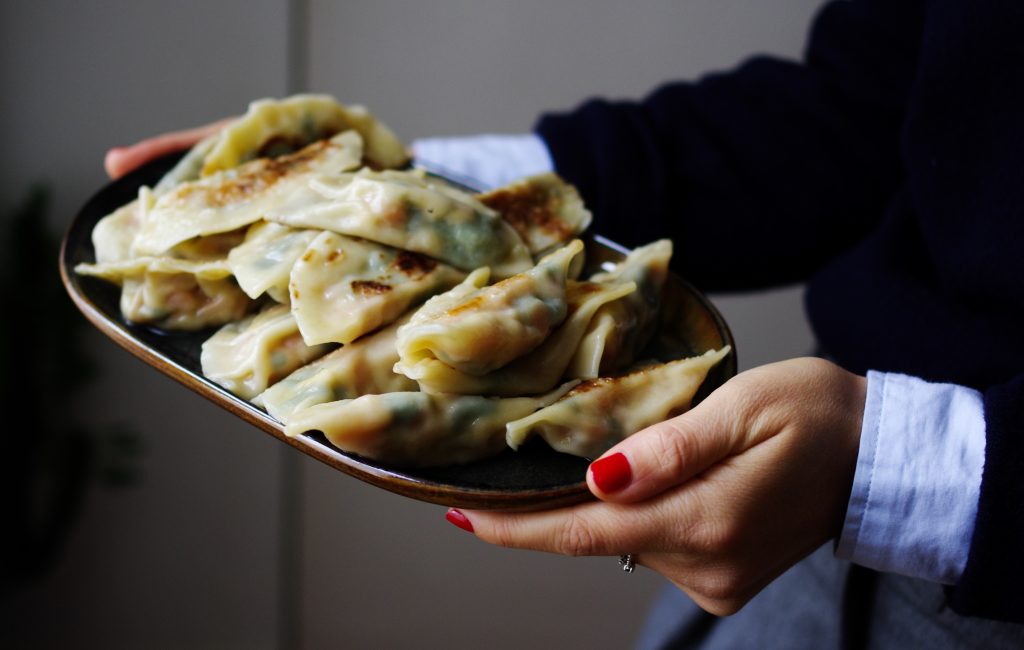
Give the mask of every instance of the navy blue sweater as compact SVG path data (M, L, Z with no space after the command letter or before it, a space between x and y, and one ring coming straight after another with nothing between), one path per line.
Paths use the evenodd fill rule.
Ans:
M638 104L592 100L571 113L543 116L536 129L550 148L558 172L578 186L595 214L595 230L630 246L668 235L676 242L675 269L707 291L749 289L805 281L807 313L821 345L844 366L861 374L872 368L971 386L983 392L986 423L986 453L977 521L965 573L949 594L952 607L961 614L1024 622L1024 348L1024 4L1017 0L933 0L929 2L862 1L830 3L817 17L803 63L758 57L729 73L662 87Z

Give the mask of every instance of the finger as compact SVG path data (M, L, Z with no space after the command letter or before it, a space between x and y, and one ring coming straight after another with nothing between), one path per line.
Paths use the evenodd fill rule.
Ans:
M465 511L450 509L446 516L448 521L490 543L506 547L549 552L572 556L615 555L638 552L647 548L649 530L661 534L649 513L643 512L644 508L631 508L598 502L594 502L567 508L527 513L510 513L490 511Z
M588 485L593 493L602 500L620 503L635 503L661 493L690 479L722 459L739 451L743 438L733 399L727 392L717 398L715 392L692 410L669 420L655 424L627 438L590 465L587 474Z
M104 160L104 167L109 177L115 180L152 160L173 152L188 149L207 136L220 130L237 118L231 117L209 124L191 129L158 135L125 147L115 147L108 151Z

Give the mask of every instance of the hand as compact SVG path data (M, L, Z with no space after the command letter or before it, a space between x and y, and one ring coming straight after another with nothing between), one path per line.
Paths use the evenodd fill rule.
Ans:
M720 615L733 614L771 581L840 531L853 479L866 393L866 380L821 359L805 358L767 365L737 375L687 413L648 428L623 441L591 465L587 478L590 489L601 500L573 507L536 513L513 514L488 511L449 511L448 519L494 544L573 555L636 555L637 562L662 574L709 612Z
M126 147L116 147L109 150L105 156L104 167L109 177L115 180L154 159L173 152L188 149L204 138L218 131L238 118L229 117L210 124L181 131L167 133L148 138Z

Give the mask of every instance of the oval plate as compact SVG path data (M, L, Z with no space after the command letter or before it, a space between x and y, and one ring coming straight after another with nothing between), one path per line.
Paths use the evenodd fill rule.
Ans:
M178 155L159 159L108 185L88 201L71 224L62 243L60 270L63 282L75 304L96 327L141 360L246 421L304 453L363 481L408 497L442 505L474 509L526 510L559 507L591 498L584 479L588 461L553 451L537 437L516 451L509 449L493 458L464 465L417 469L400 469L339 450L318 433L293 438L285 437L282 425L263 410L221 388L201 375L200 346L215 330L192 333L168 333L124 321L119 308L120 288L96 278L80 276L73 271L76 264L95 261L91 233L98 220L135 198L140 185L152 185L177 161ZM734 351L712 370L693 402L695 403L736 373L735 343L724 319L705 296L674 274L669 274L661 327L649 354L665 360L696 355L728 344ZM599 236L587 237L587 275L621 259L627 250Z

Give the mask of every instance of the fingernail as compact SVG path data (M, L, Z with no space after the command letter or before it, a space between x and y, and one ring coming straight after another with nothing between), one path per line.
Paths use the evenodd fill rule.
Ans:
M474 530L472 524L466 516L460 511L458 509L450 508L446 514L446 519L454 525L464 530L472 533Z
M589 466L594 482L603 493L613 493L624 489L630 482L632 477L631 470L628 460L622 453L616 453L610 456L600 459Z

